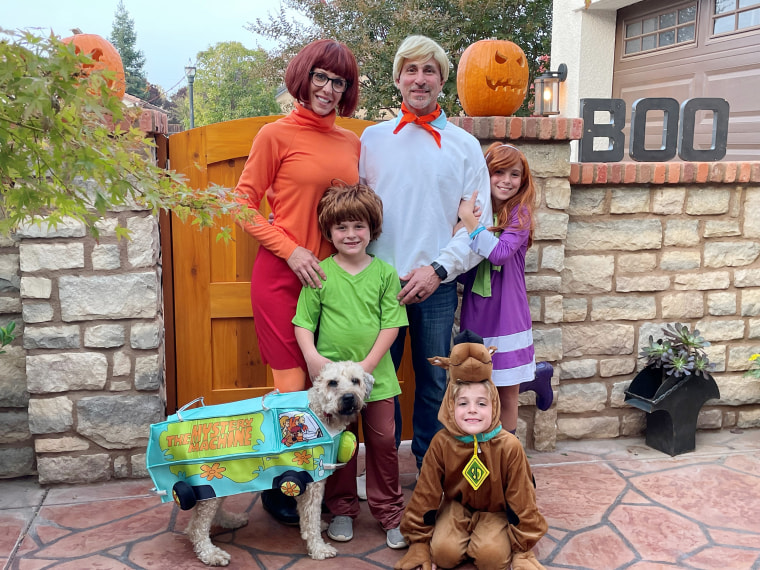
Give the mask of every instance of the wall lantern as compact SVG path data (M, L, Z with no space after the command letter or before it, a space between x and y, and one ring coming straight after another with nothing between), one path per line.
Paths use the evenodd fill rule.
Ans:
M559 114L559 97L560 83L566 80L568 71L567 67L564 63L559 65L558 71L548 71L534 79L535 91L535 114L539 116L549 116Z

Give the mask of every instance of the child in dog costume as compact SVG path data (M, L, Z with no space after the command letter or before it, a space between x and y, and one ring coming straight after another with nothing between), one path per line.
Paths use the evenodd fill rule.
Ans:
M470 556L479 570L501 569L534 570L543 568L531 550L547 530L547 524L536 505L534 481L526 455L519 440L501 427L499 394L491 380L492 367L491 356L496 347L486 348L482 339L469 330L457 336L449 358L437 357L429 359L432 364L449 369L449 380L438 417L444 428L435 435L424 458L418 481L401 523L401 530L410 545L408 553L395 565L396 570L431 569L433 563L440 568L453 568Z

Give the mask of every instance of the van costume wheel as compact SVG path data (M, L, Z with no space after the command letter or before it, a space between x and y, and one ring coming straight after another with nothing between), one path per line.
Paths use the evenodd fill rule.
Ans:
M197 501L193 490L191 486L183 481L176 482L172 489L173 500L177 503L182 510L189 510L193 508Z
M301 495L305 490L307 485L313 481L312 477L306 472L289 471L275 478L273 488L279 488L284 495L295 497Z

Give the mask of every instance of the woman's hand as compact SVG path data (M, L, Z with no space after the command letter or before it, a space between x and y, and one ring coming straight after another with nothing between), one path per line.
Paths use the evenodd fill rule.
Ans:
M302 246L298 246L287 260L287 264L296 275L303 286L308 286L314 288L322 288L322 280L326 280L326 275L319 265L319 261L313 253Z

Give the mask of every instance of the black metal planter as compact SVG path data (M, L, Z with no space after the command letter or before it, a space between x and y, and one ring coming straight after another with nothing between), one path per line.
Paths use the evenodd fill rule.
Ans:
M663 372L661 368L647 367L637 374L625 392L625 402L647 412L646 433L646 445L673 456L695 450L695 436L698 413L707 400L720 398L719 388L712 376L692 376L677 383L671 376L663 381Z

